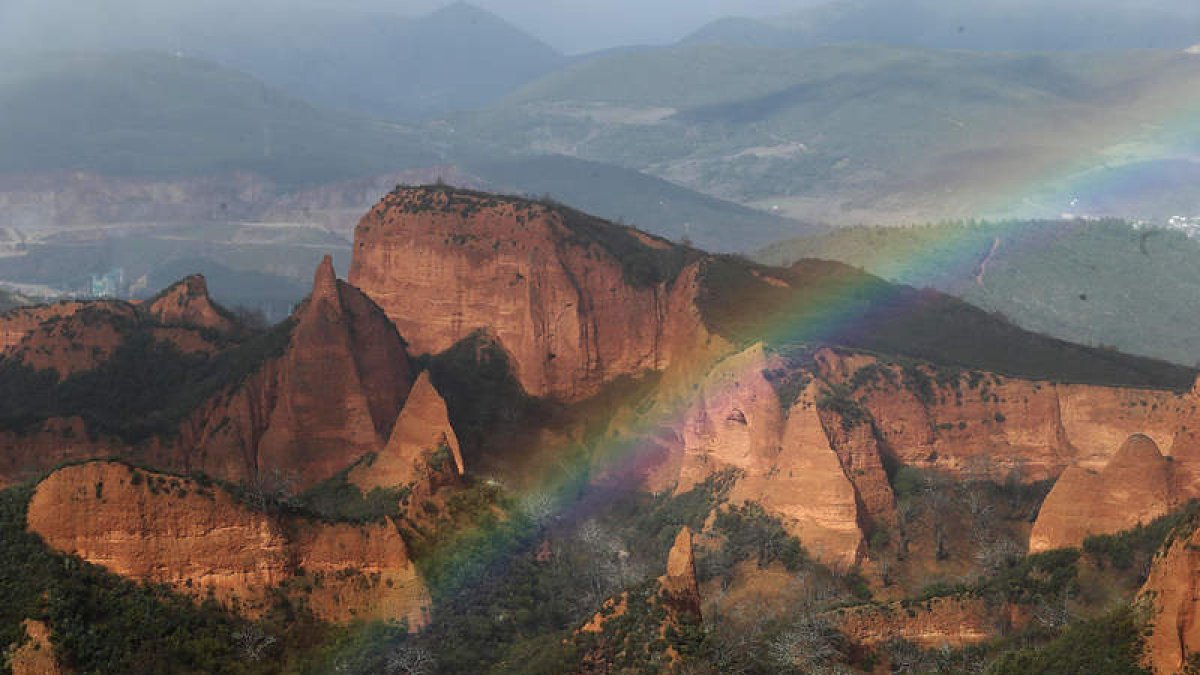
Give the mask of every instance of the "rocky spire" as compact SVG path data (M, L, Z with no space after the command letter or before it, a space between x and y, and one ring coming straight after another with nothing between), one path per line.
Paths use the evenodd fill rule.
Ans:
M449 455L449 461L441 472L445 475L463 475L464 465L458 440L449 420L446 404L433 386L428 371L423 371L415 382L396 421L387 443L373 463L356 467L349 479L366 492L375 487L386 488L409 484L414 481L429 478L430 469L427 464L436 458L436 453L443 448Z
M685 526L679 533L668 556L666 575L660 577L659 582L667 601L676 611L693 614L699 617L701 601L699 587L695 571L695 563L693 547L693 537L690 528Z
M312 301L325 300L336 300L338 295L337 280L331 256L325 254L315 273L312 294Z

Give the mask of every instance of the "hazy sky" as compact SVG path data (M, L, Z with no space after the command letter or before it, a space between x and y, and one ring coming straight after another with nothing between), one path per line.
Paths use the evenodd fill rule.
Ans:
M713 19L731 15L758 16L780 14L817 3L821 0L475 0L473 4L486 8L534 34L560 50L571 53L631 44L662 43L676 40ZM237 7L243 12L247 6L288 12L304 6L341 11L356 9L391 12L406 15L421 15L448 3L440 0L0 0L0 46L29 46L44 43L47 36L78 36L85 41L100 31L112 31L114 26L142 26L226 7Z

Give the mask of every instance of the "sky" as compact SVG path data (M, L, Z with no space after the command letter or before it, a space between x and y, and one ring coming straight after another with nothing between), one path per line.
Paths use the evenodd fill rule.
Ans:
M660 44L672 42L715 19L727 16L774 16L815 4L821 0L474 0L474 4L499 15L565 53L576 53L632 44ZM247 6L246 0L0 0L0 46L31 47L58 39L89 40L100 35L111 38L114 26L137 27L164 21L180 21L200 10ZM252 0L249 4L263 11L294 11L301 6L344 12L353 9L417 16L449 3L439 0Z

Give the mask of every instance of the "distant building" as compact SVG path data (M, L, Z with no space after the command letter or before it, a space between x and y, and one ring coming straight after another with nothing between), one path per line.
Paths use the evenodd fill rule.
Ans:
M90 287L86 294L93 298L116 298L123 292L125 285L124 268L116 268L105 273L97 275L93 274L90 278Z

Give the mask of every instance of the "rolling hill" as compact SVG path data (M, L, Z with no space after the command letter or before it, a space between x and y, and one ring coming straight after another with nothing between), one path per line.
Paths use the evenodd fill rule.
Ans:
M486 112L455 117L451 126L455 139L473 138L480 147L535 149L642 170L701 192L748 205L778 209L794 217L840 224L921 222L961 217L1058 217L1089 190L1107 190L1092 172L1176 159L1192 162L1200 138L1192 112L1200 107L1200 58L1183 53L1154 51L1044 54L990 53L855 46L786 49L690 44L671 48L615 55L572 66L529 85ZM1146 217L1161 215L1149 188L1107 205L1103 215ZM1200 207L1196 193L1176 197L1189 206Z
M421 144L419 138L399 127L322 110L275 90L244 74L203 61L151 52L8 53L2 57L9 67L0 73L0 148L0 172L29 173L69 170L131 176L189 176L243 171L258 174L285 186L298 186L390 171L403 166L434 164L437 156Z
M803 47L824 44L868 44L993 51L1081 51L1142 48L1183 49L1194 43L1200 31L1200 9L1183 3L1118 0L1074 0L1049 3L1026 0L989 0L953 3L936 0L839 0L778 17L764 19L728 18L711 23L685 38L684 42L791 47Z
M1200 243L1177 231L1134 227L1119 221L1050 221L985 224L946 224L904 228L848 228L783 242L762 250L756 257L765 262L782 265L804 257L842 261L899 283L931 287L958 296L975 305L999 313L1026 328L1083 344L1109 345L1126 352L1151 356L1193 366L1200 358Z
M512 90L567 63L568 58L494 14L459 1L424 16L412 18L357 11L301 12L280 16L249 11L248 18L233 24L215 15L185 29L181 44L187 51L242 70L293 95L326 107L348 110L384 119L415 119L486 106Z

